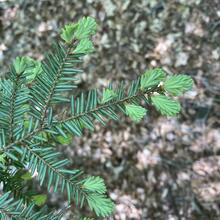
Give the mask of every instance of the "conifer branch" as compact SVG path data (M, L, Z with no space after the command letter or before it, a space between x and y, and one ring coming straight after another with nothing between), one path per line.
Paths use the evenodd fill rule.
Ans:
M71 52L73 48L73 43L71 43L66 46L68 47L65 55L62 62L60 63L56 74L55 73L55 78L52 85L51 85L49 93L46 101L44 107L43 105L42 113L43 111L40 122L40 127L43 127L45 118L46 118L48 108L49 108L51 101L55 92L55 89L60 80L61 75L62 77L62 72L67 59Z
M149 96L151 93L160 91L162 89L159 87L155 86L149 90L145 91L138 90L137 93L129 97L130 96L127 96L121 99L106 103L107 104L101 104L94 108L84 112L66 118L61 120L54 121L53 125L49 128L53 130L56 126L64 123L70 121L78 119L81 117L88 115L89 115L100 110L105 109L109 107L116 106L119 104L127 102L135 98L140 98L145 96ZM5 146L2 152L3 152L10 149L14 146L22 144L23 142L31 140L34 136L36 136L40 133L47 130L48 128L47 124L43 124L42 126L37 128L21 138Z
M18 83L21 76L22 75L16 75L16 78L14 82L13 81L13 85L14 83L11 97L10 102L9 116L9 138L12 143L13 141L13 135L14 123L14 119L15 105L16 97L19 84Z
M146 96L149 96L151 93L160 91L161 89L159 87L155 86L155 87L147 91L142 91L140 90L135 94L131 96L127 96L124 98L117 100L111 101L113 102L109 102L106 104L101 104L94 108L79 114L77 114L73 116L68 117L62 120L54 122L54 125L61 124L69 121L74 120L79 118L93 113L103 109L103 110L109 107L117 106L117 105L128 102L136 98L142 98Z
M82 207L86 202L90 204L91 208L95 210L96 214L104 217L109 215L114 207L112 201L108 198L106 198L106 188L102 179L98 177L88 177L78 181L78 177L82 175L82 172L78 170L73 170L65 169L65 166L69 164L69 162L67 159L61 160L57 157L61 154L56 152L55 152L50 148L44 146L39 148L39 144L35 144L30 142L26 142L19 146L14 146L14 151L20 154L22 162L27 162L29 169L33 175L37 171L37 178L40 182L41 186L47 178L47 188L49 192L52 188L55 193L58 189L59 185L61 186L61 192L66 191L68 198L68 202L70 205L71 201L75 201L76 205ZM106 207L100 212L100 207L89 203L95 198L97 199L96 203L100 202L103 207Z
M161 68L149 69L136 80L132 81L127 90L122 83L115 89L111 84L101 92L96 90L90 90L86 94L82 92L79 96L66 97L65 94L75 88L76 75L82 71L76 68L75 64L81 62L81 57L95 50L90 37L96 32L96 23L94 19L89 17L85 17L74 24L68 24L62 30L61 37L64 41L54 45L53 51L48 53L45 59L42 63L26 57L18 57L12 65L8 79L0 80L0 176L5 194L0 197L0 219L40 219L51 220L60 219L61 214L56 215L40 210L37 214L33 212L34 204L26 205L24 200L14 200L8 191L15 191L24 185L21 179L14 189L10 189L13 176L10 166L15 169L15 173L24 171L24 166L30 172L26 178L32 178L36 176L41 185L46 182L48 191L57 191L66 192L69 204L73 201L81 208L86 202L90 209L95 212L97 216L106 217L111 215L114 209L114 204L106 195L106 187L102 178L91 176L82 176L83 171L75 170L70 170L65 167L70 164L67 159L60 159L60 153L55 151L53 147L48 147L49 143L57 143L57 141L69 139L73 136L83 134L83 129L87 128L93 131L95 120L104 125L108 119L118 120L118 113L123 113L131 118L134 122L138 122L147 114L147 109L141 104L152 105L164 116L176 116L180 111L180 104L174 97L182 94L192 88L193 82L189 76L181 75L168 76ZM64 116L53 115L56 103L69 103L69 112ZM30 201L45 202L45 196L30 197ZM11 178L6 177L11 174Z
M1 125L0 123L0 128L4 129L5 133L8 135L8 142L12 142L14 138L14 130L18 124L23 122L23 118L28 109L28 108L24 106L26 105L29 98L28 91L24 83L25 83L25 78L23 75L25 65L22 59L18 57L11 66L9 74L9 80L4 80L0 81L0 86L3 90L2 95L2 102L0 108L0 119Z
M36 220L40 219L49 220L60 220L61 216L62 216L65 209L64 209L59 212L55 214L51 212L48 212L47 206L39 209L41 210L35 211L34 210L35 203L26 204L23 199L15 200L11 196L11 192L9 191L0 196L0 219L7 219L12 220L16 219L29 220Z

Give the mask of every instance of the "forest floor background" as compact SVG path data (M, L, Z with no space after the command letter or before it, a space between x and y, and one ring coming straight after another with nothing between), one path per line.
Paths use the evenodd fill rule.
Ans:
M127 118L122 117L120 122L109 122L107 127L102 127L97 123L95 133L85 132L84 138L75 138L71 146L65 146L60 149L72 160L74 167L81 168L87 173L102 176L105 180L109 190L109 195L116 203L116 210L114 216L108 219L125 220L129 219L142 220L195 220L220 219L220 179L219 175L220 165L220 45L220 7L219 0L139 0L135 1L129 0L118 1L114 0L84 0L80 1L72 0L27 0L10 1L0 0L0 55L1 73L6 72L8 66L16 56L22 56L27 55L41 60L53 42L58 36L60 28L67 23L74 22L83 16L94 16L99 24L98 32L94 40L96 52L85 59L83 66L85 72L80 83L80 88L87 89L106 85L111 81L116 83L120 80L130 81L149 68L161 66L169 73L184 73L192 76L195 82L194 89L180 99L183 106L182 111L178 118L169 118L159 117L157 113L151 111L145 119L140 124L134 124ZM63 199L52 195L48 203L51 207L59 207L63 206ZM66 218L70 218L77 211L73 208L66 214Z

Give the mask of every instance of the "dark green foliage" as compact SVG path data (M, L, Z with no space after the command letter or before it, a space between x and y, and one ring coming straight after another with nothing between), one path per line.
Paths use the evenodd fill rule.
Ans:
M6 220L10 219L8 218L9 216L11 220L17 219L40 220L57 220L61 218L64 210L56 214L52 212L48 212L47 208L43 208L39 211L34 211L34 203L30 203L29 205L24 205L24 201L22 199L18 200L17 201L10 197L10 190L0 197L0 219L2 220Z
M95 89L81 93L77 96L68 94L77 87L76 81L82 71L76 67L82 61L82 57L94 50L91 38L96 29L96 22L92 17L82 18L78 23L66 25L62 30L61 37L63 41L55 44L42 63L27 57L18 57L12 65L6 79L0 79L0 180L3 185L4 194L0 198L0 213L1 219L60 219L61 213L53 215L46 212L44 208L38 209L33 206L42 206L46 201L48 195L26 192L22 188L35 178L38 180L39 184L47 187L48 192L64 193L67 197L68 203L81 207L86 205L100 217L110 216L114 210L114 204L106 194L106 187L102 178L84 175L82 171L75 169L69 169L70 162L61 155L55 148L55 144L69 144L73 135L81 136L84 129L94 130L94 121L98 121L104 126L109 119L118 120L121 113L129 116L133 121L138 122L147 114L147 105L154 105L161 114L168 116L173 116L180 112L180 105L178 101L172 99L172 95L179 95L191 88L192 84L191 78L186 75L166 77L166 73L162 69L158 68L147 71L131 83L130 87L126 88L122 82L119 86L110 86L101 90ZM56 114L56 106L65 103L69 110L62 114Z

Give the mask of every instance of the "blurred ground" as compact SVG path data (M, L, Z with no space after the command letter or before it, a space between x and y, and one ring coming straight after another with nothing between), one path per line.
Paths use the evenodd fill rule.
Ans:
M142 220L195 220L220 219L220 179L219 175L220 167L220 104L220 4L219 0L110 0L85 0L81 1L71 0L52 0L48 1L36 0L26 0L10 1L0 0L0 56L1 72L7 71L7 65L18 55L28 55L41 60L44 54L58 35L59 28L67 23L75 21L85 15L94 16L99 23L99 29L95 39L96 53L86 58L83 68L85 69L80 86L85 89L92 87L105 85L110 81L124 80L129 81L148 68L158 66L162 66L168 73L185 73L191 75L195 81L194 89L181 99L183 107L181 115L174 119L159 117L153 111L141 124L134 124L128 119L121 118L123 123L110 122L106 129L98 125L94 134L86 132L83 138L75 138L72 146L66 146L61 149L73 161L74 167L81 168L90 174L101 175L106 181L111 198L116 202L116 211L112 219L121 220L129 219ZM62 200L56 197L51 197L50 206L62 206ZM76 211L73 207L67 217Z

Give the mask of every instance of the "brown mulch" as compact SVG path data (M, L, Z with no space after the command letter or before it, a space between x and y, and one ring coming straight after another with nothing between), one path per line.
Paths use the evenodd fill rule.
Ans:
M81 168L88 174L103 176L109 189L109 195L116 203L116 208L113 219L120 220L130 219L145 220L179 220L190 219L195 220L220 219L219 205L220 185L219 171L220 167L219 157L220 151L220 105L220 7L219 0L169 0L152 1L140 0L135 1L127 0L122 1L110 0L85 0L81 1L71 0L49 0L8 1L0 0L0 61L2 74L7 72L7 67L16 56L27 55L37 59L42 59L54 40L58 38L59 30L64 24L75 21L85 15L94 16L99 24L98 32L94 40L97 52L86 58L83 67L85 72L80 83L80 88L86 89L106 85L110 81L117 82L122 79L127 82L143 72L148 68L161 66L169 73L185 73L194 77L195 85L193 90L180 99L183 107L182 112L178 118L170 118L158 117L157 113L151 111L148 116L140 124L134 124L127 118L121 118L121 122L110 122L106 128L96 125L96 131L92 134L86 130L83 138L75 138L71 146L65 146L61 149L72 161L74 167ZM57 195L53 195L50 202L50 206L62 207L62 201ZM73 206L66 218L76 212Z

